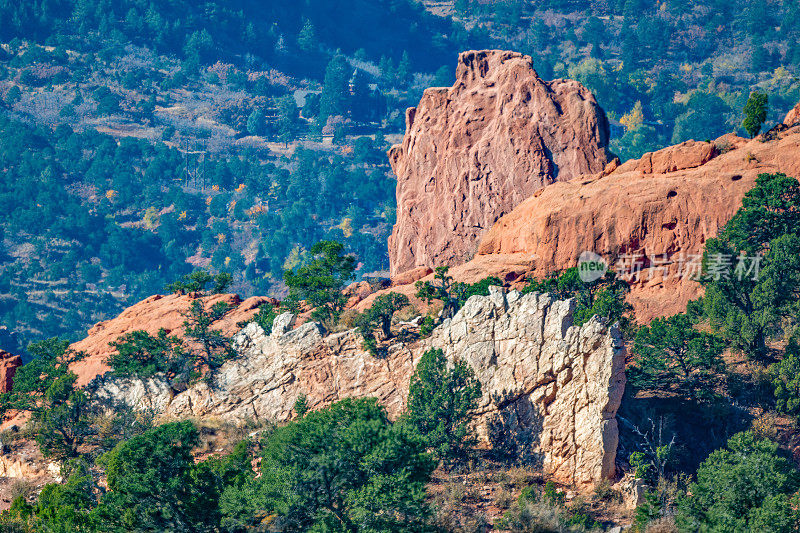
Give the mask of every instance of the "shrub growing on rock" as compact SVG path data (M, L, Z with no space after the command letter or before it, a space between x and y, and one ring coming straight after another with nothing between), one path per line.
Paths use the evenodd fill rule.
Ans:
M165 288L166 291L177 294L198 293L218 294L223 293L227 290L232 282L232 278L231 274L224 272L214 275L202 270L199 270L183 276L182 279L169 284ZM209 289L209 284L213 284Z
M768 102L768 94L758 92L754 92L750 94L743 111L744 117L742 125L751 138L755 137L760 131L767 118Z
M311 315L312 319L320 321L328 328L333 327L338 320L347 302L347 298L342 292L343 286L352 278L355 267L355 257L344 254L344 244L334 241L320 241L310 248L312 259L295 270L288 270L284 272L284 280L290 291L289 300L297 302L304 301L314 309Z
M435 270L434 283L419 281L415 284L417 291L416 296L424 300L429 304L436 300L442 301L443 306L441 319L452 318L471 296L476 295L487 296L489 286L502 286L503 282L499 278L493 277L487 277L473 284L462 282L454 282L452 276L448 275L449 267L437 267Z
M195 352L199 362L206 365L211 369L218 368L226 360L232 357L234 353L231 344L231 339L218 330L212 329L212 325L230 311L230 306L224 302L218 302L209 309L205 308L201 300L194 300L185 315L184 330L186 338L195 342L200 347Z
M176 336L169 335L165 329L161 328L155 337L145 331L138 330L125 334L109 345L117 350L108 356L106 362L113 370L115 374L122 377L133 376L144 378L149 377L161 372L170 372L179 373L184 371L188 355L184 350L182 340Z
M596 280L588 282L581 280L577 267L572 267L559 274L551 276L543 280L530 280L527 286L522 290L523 294L533 292L548 293L559 299L576 298L576 307L573 319L575 325L581 326L595 315L606 318L612 323L619 323L621 329L628 337L634 335L634 325L632 315L632 307L625 299L629 290L628 284L617 278L615 273L609 271L602 277Z
M374 356L378 356L378 342L375 336L375 330L379 330L384 340L392 338L391 322L395 312L409 305L409 299L404 295L392 292L377 297L370 308L356 318L355 323L364 340L363 347L367 350Z

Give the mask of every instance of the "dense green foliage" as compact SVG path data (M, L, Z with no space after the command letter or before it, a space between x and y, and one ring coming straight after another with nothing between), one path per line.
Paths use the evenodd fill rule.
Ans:
M573 298L577 301L573 319L575 325L581 326L595 315L607 319L612 324L617 322L624 333L629 334L633 331L632 307L625 299L629 289L628 284L609 271L602 277L594 281L584 282L580 277L578 267L572 267L559 274L555 274L543 280L531 279L521 292L526 293L534 292L547 293L558 299Z
M732 346L743 351L751 358L762 359L768 356L767 340L781 332L783 319L795 316L800 295L800 182L783 174L761 174L757 179L756 186L745 195L741 207L717 237L707 241L703 260L704 270L702 281L706 289L704 300L705 312L712 324Z
M303 301L313 309L311 317L319 321L331 328L338 320L347 301L347 297L343 294L342 290L346 283L352 278L356 262L353 256L344 254L344 245L336 241L320 241L310 248L311 259L294 270L288 270L284 272L284 281L291 291L287 300L297 302Z
M0 162L7 177L0 188L0 195L10 207L0 219L8 251L33 245L30 253L16 254L0 266L0 292L12 297L0 300L0 318L4 324L33 339L45 332L78 336L93 323L117 312L120 308L161 290L166 284L191 270L185 259L201 250L215 269L235 271L233 288L268 292L285 268L285 260L298 245L309 247L325 233L308 215L312 205L321 218L333 218L337 225L345 214L338 211L342 199L360 187L368 204L385 204L390 196L389 181L384 191L370 186L362 171L350 172L343 161L333 161L312 151L300 151L294 156L300 167L293 173L258 161L254 154L207 162L206 176L220 191L207 191L177 182L185 165L178 150L126 138L118 144L109 137L89 131L79 134L63 127L54 132L29 127L0 116ZM338 228L333 233L358 252L362 261L376 268L385 267L385 244L373 236L357 233L346 239ZM235 232L251 233L258 245L255 261L246 268L240 253L232 245ZM199 280L198 272L166 288L170 291L190 292L209 282L218 285L208 289L217 292L228 288L224 278ZM357 226L370 216L362 209L347 208L352 225ZM270 212L251 210L261 204L259 198L270 202ZM57 212L40 207L59 205ZM237 187L234 176L241 178L243 187ZM98 191L87 199L84 191ZM314 187L314 182L331 186Z
M310 412L296 421L274 431L265 439L260 469L261 476L239 489L226 492L221 502L229 518L226 523L240 527L253 524L253 519L260 516L275 516L274 525L285 531L351 531L355 532L422 531L429 511L425 502L424 486L433 470L434 464L420 438L399 425L389 422L383 409L374 399L342 400L327 409Z
M30 413L30 424L43 455L64 458L77 456L79 447L96 431L92 427L92 407L85 392L74 385L78 377L68 369L69 364L80 359L82 355L71 350L67 342L55 338L31 345L29 349L34 355L34 360L16 371L11 392L4 394L2 400L4 410L13 409Z
M33 505L19 499L9 512L0 514L0 526L15 527L20 531L241 531L252 527L270 525L285 531L426 531L430 511L426 503L424 489L435 465L419 436L401 424L392 424L374 399L344 400L326 409L313 412L267 434L262 444L261 460L254 471L250 446L244 440L226 455L195 461L194 454L200 442L198 429L189 421L167 423L132 436L98 458L95 465L103 472L107 488L101 489L96 485L97 470L89 471L81 461L68 463L65 483L47 485Z
M743 127L751 137L755 137L760 131L767 118L768 104L768 95L761 93L755 92L750 95L743 111L744 117L742 125Z
M151 335L144 330L137 330L123 335L110 344L116 351L109 355L106 362L113 370L115 375L123 377L132 376L143 377L149 377L159 373L183 373L186 369L187 355L184 351L182 338L169 334L162 327L155 336Z
M106 476L109 492L105 494L96 512L101 521L111 526L115 530L186 530L194 520L188 508L192 498L202 495L194 493L190 479L193 462L191 451L198 443L198 432L191 422L185 421L157 427L118 445L104 456L100 462L106 466Z
M475 438L468 428L481 395L481 386L469 364L462 360L455 360L449 369L447 359L441 349L430 349L420 358L410 383L406 419L409 424L421 435L437 457L449 465L466 460L469 447L475 444Z
M697 471L697 482L689 486L689 494L679 502L678 523L682 531L728 532L761 531L788 532L796 531L800 524L797 502L793 496L800 485L800 474L789 460L781 456L775 443L755 437L751 432L736 434L729 440L727 449L716 450L706 459Z
M777 410L782 413L794 416L800 420L800 345L797 332L789 341L782 359L770 366Z
M643 326L637 331L634 344L635 364L628 372L630 384L640 390L663 393L674 393L693 400L714 398L724 365L721 355L725 344L713 335L697 330L692 319L685 313L666 318L656 318L647 326Z

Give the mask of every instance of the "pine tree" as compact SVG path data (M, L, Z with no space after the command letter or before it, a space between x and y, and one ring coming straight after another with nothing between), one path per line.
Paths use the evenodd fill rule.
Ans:
M768 103L768 95L763 93L752 92L744 108L744 118L742 125L752 139L759 133L767 117Z

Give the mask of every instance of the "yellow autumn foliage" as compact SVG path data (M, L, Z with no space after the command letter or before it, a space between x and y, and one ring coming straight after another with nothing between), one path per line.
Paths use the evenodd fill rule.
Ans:
M345 238L351 237L353 233L352 222L351 218L345 217L339 225L335 226L340 229L341 229L343 233Z
M632 131L641 127L644 121L643 108L641 101L637 101L631 111L625 114L620 118L620 122L626 129L626 131Z

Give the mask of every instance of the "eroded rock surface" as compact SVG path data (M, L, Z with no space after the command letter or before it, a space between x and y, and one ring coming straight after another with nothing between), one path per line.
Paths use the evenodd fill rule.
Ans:
M13 378L18 367L22 366L22 358L18 355L14 355L3 350L0 350L0 393L10 392L13 385Z
M798 103L787 115L784 120L783 124L787 126L793 126L800 123L800 103Z
M494 50L464 52L459 56L454 86L447 88L430 88L425 91L418 106L407 111L405 136L401 145L394 146L388 154L397 179L397 221L389 241L391 273L395 275L414 268L450 265L466 261L474 252L479 238L498 219L544 185L580 175L602 171L608 161L608 124L605 116L592 94L578 82L569 80L543 81L534 70L531 58L515 52Z
M702 295L702 287L692 278L707 240L715 236L739 208L744 194L753 187L758 174L781 172L800 178L800 125L782 128L770 141L744 139L730 134L711 142L689 142L666 148L620 165L611 164L603 172L549 185L531 196L502 218L484 235L472 260L449 269L456 281L474 282L489 276L496 276L512 284L530 277L541 278L577 265L578 256L585 251L595 251L614 265L636 261L638 273L630 277L631 289L629 298L639 322L646 323L656 317L668 316L685 310L687 302ZM414 285L392 287L392 291L414 295ZM365 307L381 293L377 293L358 305Z
M137 407L151 409L167 417L217 417L237 423L256 418L279 422L292 419L295 400L304 393L311 408L321 407L346 397L377 397L392 417L404 411L410 377L420 356L430 347L442 348L449 358L464 358L473 368L483 387L476 430L483 442L540 465L558 481L585 486L613 475L617 441L616 413L624 388L624 350L617 330L595 319L580 327L572 326L573 301L553 301L548 295L509 293L493 288L489 297L473 296L454 317L441 324L428 339L408 344L397 342L389 347L385 358L375 358L361 348L361 339L354 330L326 336L317 324L310 321L290 331L277 327L269 337L255 324L249 324L235 338L240 357L224 364L210 383L200 383L176 394L162 378L144 381L101 378L93 385L99 397L114 397ZM277 319L286 324L288 317Z

